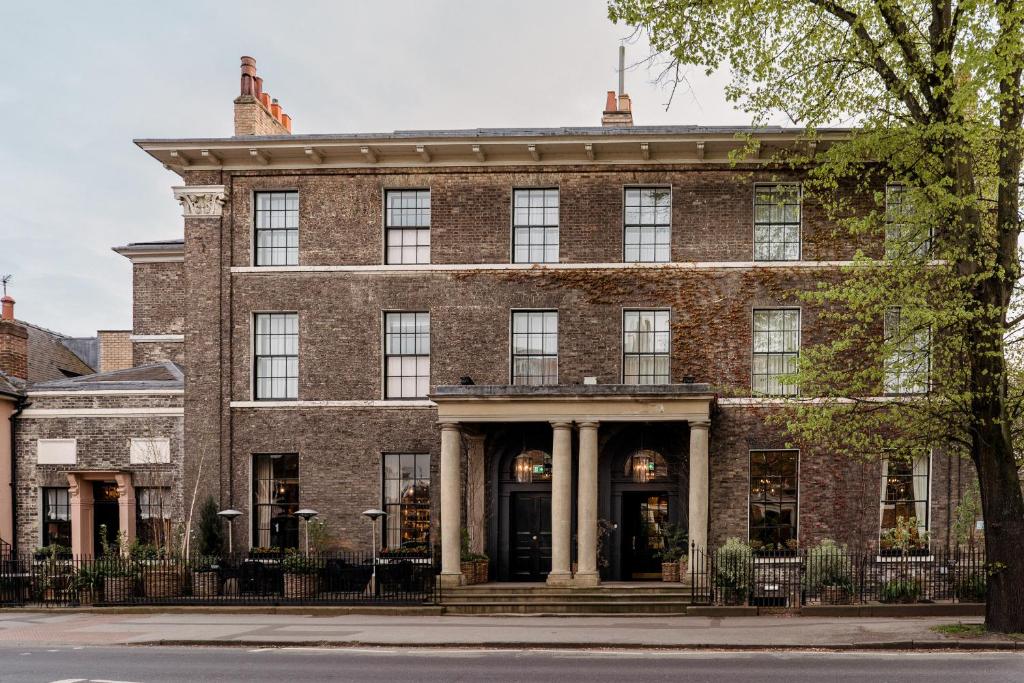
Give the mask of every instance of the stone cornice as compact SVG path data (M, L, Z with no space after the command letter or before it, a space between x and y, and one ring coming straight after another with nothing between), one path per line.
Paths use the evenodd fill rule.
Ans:
M223 185L194 185L192 186L176 186L172 188L175 199L179 201L182 207L184 217L218 217L222 215L222 211L225 200L225 189Z
M832 142L849 138L849 129L820 129L811 141L803 129L767 128L763 129L686 127L656 127L613 130L590 129L434 131L369 135L243 136L215 139L136 139L136 144L171 170L182 174L187 170L239 170L356 168L535 166L545 167L571 165L580 166L688 164L698 166L732 164L737 161L755 166L771 163L774 156L787 149L804 154L823 151ZM747 144L747 135L759 143L761 152L738 159L732 157Z

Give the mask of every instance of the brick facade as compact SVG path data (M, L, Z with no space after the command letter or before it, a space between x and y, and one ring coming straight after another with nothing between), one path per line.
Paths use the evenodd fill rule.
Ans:
M100 351L99 372L129 368L133 366L131 334L131 330L98 330Z

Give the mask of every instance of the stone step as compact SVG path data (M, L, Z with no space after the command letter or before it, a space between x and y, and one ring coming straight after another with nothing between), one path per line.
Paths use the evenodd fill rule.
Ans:
M563 592L547 594L527 594L492 592L467 594L446 592L442 594L441 603L448 604L478 602L521 602L525 604L543 604L549 602L610 602L640 604L686 601L690 601L691 593L677 592L673 594L604 594L600 595Z
M483 601L454 604L443 604L444 614L459 615L507 614L525 614L592 615L613 614L618 616L683 615L689 605L689 601L677 601L669 603L657 603L642 605L632 602L598 601L583 602L551 601L536 604L517 602L511 603Z

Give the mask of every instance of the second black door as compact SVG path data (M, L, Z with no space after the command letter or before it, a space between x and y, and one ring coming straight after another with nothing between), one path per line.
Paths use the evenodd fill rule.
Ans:
M94 482L93 486L94 536L94 552L97 556L102 552L104 540L101 535L106 532L106 542L113 546L117 544L120 529L119 498L117 484L108 482Z
M622 576L624 580L661 579L661 560L660 555L663 545L663 532L669 517L668 495L664 493L631 492L623 494L622 503Z
M527 581L539 581L545 579L551 568L551 493L513 493L511 498L510 571L512 580Z

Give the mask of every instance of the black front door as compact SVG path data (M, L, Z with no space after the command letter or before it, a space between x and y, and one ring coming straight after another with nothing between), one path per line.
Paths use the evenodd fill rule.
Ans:
M513 580L526 581L537 581L545 579L551 568L551 493L513 493L510 502L511 513L510 538L510 575Z
M667 492L627 492L622 495L622 508L623 526L621 555L622 561L622 576L624 580L661 579L660 554L663 543L662 531L669 520L669 501Z
M101 555L103 548L102 534L105 527L107 541L112 545L117 543L120 526L119 504L118 500L119 496L116 483L96 482L93 485L94 509L94 555Z

